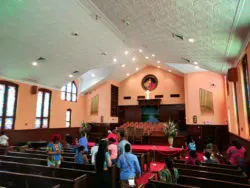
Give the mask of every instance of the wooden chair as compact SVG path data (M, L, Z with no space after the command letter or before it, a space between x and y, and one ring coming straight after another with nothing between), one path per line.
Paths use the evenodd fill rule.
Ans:
M144 129L142 128L137 128L135 131L135 133L134 142L138 142L142 144L143 142Z

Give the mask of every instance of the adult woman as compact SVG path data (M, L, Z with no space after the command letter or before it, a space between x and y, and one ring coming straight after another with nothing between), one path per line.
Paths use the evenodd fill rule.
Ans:
M108 150L108 144L106 140L101 140L99 144L98 151L96 155L95 164L97 175L97 187L100 188L104 188L102 187L108 188L112 188L112 184L111 177L108 171L108 167L111 167L112 163L111 162L110 156Z
M192 136L190 134L187 138L186 144L189 151L190 150L191 151L192 150L196 151L196 145L194 140Z
M244 157L246 150L244 147L240 145L237 141L233 141L231 146L229 147L227 151L227 155L229 159L229 162L233 165L242 167L243 165L244 167Z
M50 143L48 144L46 149L48 156L48 160L47 162L49 167L53 167L58 168L60 167L61 161L62 146L60 142L61 138L62 137L58 134L54 134L53 136L52 134L52 143Z
M173 162L172 158L168 157L165 161L166 165L164 169L159 172L159 178L160 180L165 182L168 183L177 184L177 179L179 178L179 174L177 169L173 167Z
M188 164L193 165L193 166L198 164L199 162L199 160L197 156L196 151L192 150L189 152L189 157L186 161L185 164Z

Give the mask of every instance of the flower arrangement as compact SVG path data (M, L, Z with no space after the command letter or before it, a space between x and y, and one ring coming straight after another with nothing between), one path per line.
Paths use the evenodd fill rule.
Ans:
M168 137L176 137L178 133L177 125L178 124L173 121L169 120L169 122L164 124L165 128L166 127L165 131L165 135Z
M81 124L80 129L80 134L85 133L89 133L91 128L91 126L87 123L83 121Z

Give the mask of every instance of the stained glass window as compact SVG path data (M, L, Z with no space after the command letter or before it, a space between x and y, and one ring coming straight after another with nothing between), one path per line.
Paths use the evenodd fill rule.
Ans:
M51 92L50 90L43 89L39 89L37 98L37 102L36 115L35 128L48 128L49 126L50 110Z
M246 54L243 58L242 65L243 65L244 81L245 89L246 105L248 115L249 123L250 121L250 87L249 78L248 65L247 56Z
M71 109L67 109L66 114L66 127L71 127L71 120L72 110Z
M17 90L18 86L16 84L9 82L4 81L0 81L0 125L1 130L4 129L13 129L15 121L16 108L17 100Z
M77 88L75 82L74 81L67 84L61 88L61 99L67 101L76 102L77 100Z

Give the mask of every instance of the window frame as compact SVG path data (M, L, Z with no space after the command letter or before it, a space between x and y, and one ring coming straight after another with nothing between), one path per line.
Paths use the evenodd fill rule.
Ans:
M244 91L246 105L247 115L248 122L250 122L250 105L249 107L250 93L249 89L250 85L249 87L246 85L250 84L249 76L250 72L248 70L248 65L249 67L248 62L247 55L246 53L243 57L242 62L242 67L243 75L244 85L245 93ZM246 73L245 71L246 69Z
M75 81L70 82L71 84L71 88L70 92L67 91L67 87L68 83L62 87L65 87L65 91L61 91L61 96L63 92L64 96L64 99L61 98L61 100L69 102L73 102L77 102L77 99L78 89L76 84ZM76 93L73 93L73 87L74 85L76 89ZM70 100L67 100L67 96L68 92L70 95ZM76 96L76 100L74 101L73 100L73 94L77 95Z
M67 122L69 122L69 127L65 126L67 128L71 128L72 118L72 108L71 110L70 108L66 110L66 118L64 119L66 119L65 123L67 124ZM68 110L70 112L70 116L69 121L67 121L67 114Z
M36 128L36 124L35 123L35 128L38 129L48 129L50 126L50 119L51 105L52 91L44 88L39 88L38 90L37 97L38 99L38 95L40 91L41 92L43 93L41 110L41 116L39 117L36 116L35 121L39 118L40 120L40 127L38 128ZM48 117L44 117L43 114L44 116L45 97L44 97L46 93L49 93L50 95L49 103L48 112ZM47 128L43 128L42 125L43 125L43 121L44 119L48 119L48 124ZM38 105L36 102L36 108L37 110L37 105Z
M15 83L7 81L1 80L0 79L0 84L5 86L7 89L5 89L3 103L3 113L1 117L2 117L2 121L0 125L1 126L0 129L1 131L6 130L14 130L15 128L16 114L17 116L16 110L17 108L18 94L19 85ZM6 116L7 110L8 93L8 86L16 87L15 88L15 100L14 107L13 116ZM5 122L6 118L13 118L13 122L12 129L4 129Z

